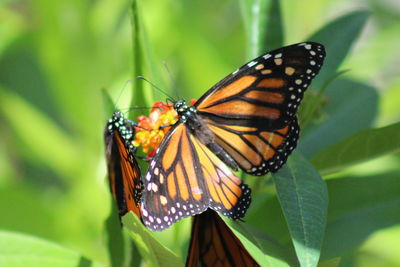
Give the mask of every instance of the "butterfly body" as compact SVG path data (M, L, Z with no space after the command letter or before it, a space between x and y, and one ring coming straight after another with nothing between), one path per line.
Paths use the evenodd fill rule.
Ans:
M286 162L287 158L296 146L299 135L299 128L296 115L297 109L305 91L321 68L325 55L324 47L320 44L312 42L306 42L283 47L265 54L251 61L226 77L210 89L192 106L187 106L184 100L177 101L174 105L179 117L178 121L166 135L152 161L145 177L142 208L144 223L152 230L163 230L179 219L201 213L209 207L233 219L239 219L243 217L250 203L250 189L237 178L228 167L234 170L240 169L249 174L260 176L270 172L275 172Z

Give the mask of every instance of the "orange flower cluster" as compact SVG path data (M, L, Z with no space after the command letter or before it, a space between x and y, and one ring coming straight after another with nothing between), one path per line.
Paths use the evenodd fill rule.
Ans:
M147 154L147 158L153 157L157 148L161 142L165 135L171 127L168 125L173 125L178 119L178 115L174 109L172 104L160 101L158 101L153 104L149 117L144 116L142 115L138 117L138 127L134 127L136 131L135 138L133 145L137 147L141 145L143 152Z

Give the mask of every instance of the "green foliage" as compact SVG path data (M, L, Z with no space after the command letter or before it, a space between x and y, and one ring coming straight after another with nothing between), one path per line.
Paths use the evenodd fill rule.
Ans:
M327 54L324 66L316 79L312 84L312 88L318 88L322 86L323 82L333 76L344 59L347 55L363 29L370 12L364 11L357 11L342 16L331 22L318 31L306 39L314 41L324 44Z
M282 16L280 8L280 2L277 0L240 0L242 13L244 18L244 22L246 30L247 50L247 59L250 60L258 56L266 51L278 48L283 45L283 33Z
M345 138L359 131L371 127L376 116L378 101L378 96L375 88L366 84L352 80L339 78L330 84L325 91L324 95L328 103L322 108L321 112L326 117L324 121L314 124L308 126L308 128L304 129L302 138L298 148L307 158L312 158L315 154Z
M29 266L33 267L38 266L56 266L65 267L76 266L89 267L102 266L99 264L91 261L73 251L68 250L57 245L40 239L16 233L1 231L0 234L0 246L2 249L0 256L0 266L6 266L10 267L19 266Z
M124 216L122 221L139 250L142 256L145 260L148 266L166 266L170 267L177 266L175 267L183 266L182 261L171 251L154 238L150 231L146 228L144 226L138 218L138 217L131 212Z
M270 178L245 176L246 182L252 185L253 200L244 222L227 222L256 260L264 266L399 266L400 219L398 209L400 202L398 138L400 116L398 55L400 21L397 3L366 1L363 10L355 10L356 1L311 0L307 1L250 0L224 1L199 0L191 1L31 1L21 0L0 2L0 122L0 266L139 266L143 262L149 266L182 266L185 261L190 230L190 220L184 220L163 233L150 233L133 214L124 215L122 228L109 193L103 153L103 133L105 121L117 107L124 111L131 106L149 106L156 100L164 100L168 97L136 76L143 76L174 97L199 98L207 89L248 60L276 47L306 40L321 42L327 49L327 58L321 72L306 94L299 116L302 128L298 147L285 166ZM135 108L130 115L131 120L145 111ZM165 59L171 74L162 66Z
M323 245L322 258L330 258L344 255L355 249L371 234L381 229L396 226L400 219L400 215L396 210L400 203L400 189L398 179L400 173L398 170L383 174L360 177L344 177L340 179L334 179L327 181L330 200L335 198L335 202L331 202L327 224L326 237ZM370 189L373 184L373 190Z
M328 204L328 199L326 185L316 170L303 158L295 152L283 168L277 174L273 176L278 198L280 203L288 225L299 262L301 266L316 266L319 259L319 254L322 244L326 220Z
M225 222L232 227L234 232L239 238L243 244L256 261L260 263L263 266L293 266L296 261L295 256L291 254L289 250L288 250L282 246L277 242L255 228L252 227L245 223L230 221L232 220L225 219Z
M125 241L123 235L121 222L119 218L119 212L115 204L113 199L110 199L111 203L111 209L110 214L105 223L105 228L107 232L107 248L109 252L110 266L113 267L124 266L125 262L128 257L126 255L126 247L128 246ZM140 260L136 261L140 263Z
M357 132L357 133L347 138L343 139L334 145L313 156L312 162L316 168L325 173L336 172L348 166L350 166L366 160L375 158L383 155L400 151L400 142L398 138L400 130L400 123L396 123L382 128L374 129L369 129Z

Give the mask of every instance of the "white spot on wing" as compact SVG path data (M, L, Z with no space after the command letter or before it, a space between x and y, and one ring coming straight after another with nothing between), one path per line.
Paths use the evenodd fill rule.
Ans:
M248 67L252 67L258 63L256 61L252 61L247 64Z
M142 213L146 218L148 215L148 214L147 210L142 208Z
M269 54L264 55L263 57L265 60L271 57L271 55Z

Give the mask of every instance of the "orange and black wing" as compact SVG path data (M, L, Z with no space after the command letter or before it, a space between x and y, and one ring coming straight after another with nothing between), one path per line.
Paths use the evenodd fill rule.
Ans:
M325 55L324 47L320 44L312 42L306 42L285 47L275 50L257 58L246 64L217 84L198 100L195 105L200 115L215 134L217 143L224 148L235 160L242 169L248 173L255 175L262 175L270 171L276 171L282 166L290 153L296 147L299 130L296 116L296 112L305 91L322 66Z
M296 146L299 135L299 128L296 117L283 126L275 129L265 130L259 129L255 127L238 126L216 123L210 120L205 120L211 130L214 133L216 142L234 159L241 169L252 175L263 175L269 172L276 172L286 162L287 158Z
M140 206L139 205L141 196L142 186L140 179L140 169L134 155L134 149L131 143L133 136L133 126L126 120L125 120L120 112L115 112L113 116L108 122L105 132L105 136L106 156L109 180L110 188L114 199L119 209L119 216L121 217L128 212L133 211L140 219L141 217Z
M150 229L156 231L164 230L179 219L201 213L208 208L214 209L220 213L233 219L239 219L243 217L251 202L250 189L237 177L227 167L212 151L203 144L191 133L185 124L177 123L166 135L150 164L147 174L143 180L144 188L141 206L143 223Z
M218 215L213 210L208 210L203 213L194 217L192 228L191 239L186 264L187 267L201 267L199 266L210 267L249 266L260 266L253 258L232 231Z

